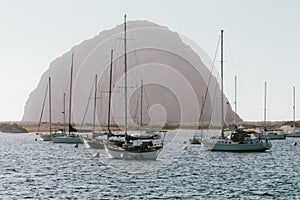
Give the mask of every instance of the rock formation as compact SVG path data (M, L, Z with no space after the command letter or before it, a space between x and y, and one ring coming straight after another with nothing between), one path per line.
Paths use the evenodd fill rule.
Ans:
M216 76L211 76L210 67L204 60L205 54L199 55L183 40L181 36L165 27L146 21L129 21L127 25L127 41L128 85L129 111L129 124L139 124L142 114L143 124L171 123L192 124L198 124L203 101L208 86L203 115L203 121L220 121L220 91ZM74 52L74 62L72 106L72 122L77 124L92 123L95 73L98 75L97 107L96 112L98 124L107 124L107 114L109 79L110 53L113 48L113 73L112 122L121 126L124 122L124 44L123 25L119 25L112 29L103 31L95 37L84 41L53 61L48 69L42 76L37 86L30 95L26 103L22 121L38 121L40 115L48 81L48 77L52 77L52 122L63 122L63 93L66 93L66 120L68 116L69 86L70 78L71 56ZM234 114L228 102L225 107L227 120L232 121ZM44 112L42 121L48 121L48 98L46 98ZM143 105L141 109L141 83L143 79ZM242 120L237 115L237 120Z

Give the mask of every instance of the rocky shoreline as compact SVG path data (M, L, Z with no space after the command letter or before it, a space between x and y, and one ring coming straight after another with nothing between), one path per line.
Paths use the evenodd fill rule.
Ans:
M16 123L1 123L0 126L0 132L7 133L28 133L28 131L24 128L20 126Z
M38 123L36 122L19 122L15 121L17 122L0 122L0 132L5 133L22 133L37 132L38 127ZM279 121L275 122L267 122L266 126L268 127L266 128L280 128L284 130L289 130L293 129L291 128L293 123L290 121L284 121L280 122ZM192 125L188 124L179 126L178 124L168 124L163 127L163 131L164 130L185 129L186 130L195 130L195 125ZM264 122L241 122L240 125L245 128L260 128L264 127ZM47 122L43 122L40 126L39 131L42 132L48 132L49 130L49 125ZM64 127L62 123L53 123L52 126L52 130L54 131L59 129L63 129ZM91 131L92 129L92 125L88 124L83 127L81 131ZM120 131L120 129L116 126L112 126L113 131ZM296 123L296 127L298 128L300 127L300 123L298 120ZM157 126L152 128L162 128L161 126ZM230 129L231 125L226 128ZM135 130L134 127L130 127L134 130ZM217 129L220 127L213 127ZM79 124L78 126L74 127L78 128ZM106 129L106 127L103 128ZM206 128L205 126L204 129Z

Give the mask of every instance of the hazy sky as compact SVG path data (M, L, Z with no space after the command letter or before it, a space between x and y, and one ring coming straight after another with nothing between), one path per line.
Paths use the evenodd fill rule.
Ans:
M224 29L225 49L225 80L224 85L226 94L232 104L234 97L234 75L238 75L238 112L243 119L255 121L263 120L264 80L268 82L267 104L268 120L292 120L292 87L296 85L297 102L300 102L300 38L300 28L299 24L300 14L300 0L200 0L109 0L42 0L0 0L0 89L1 93L0 108L0 121L20 121L23 114L25 103L30 93L37 85L42 74L53 60L69 50L75 45L96 35L106 29L110 29L123 22L123 16L126 11L129 20L142 19L166 26L173 31L183 34L199 44L209 56L213 57L220 29ZM300 103L298 103L296 109L300 112ZM297 113L295 118L300 119L300 113Z

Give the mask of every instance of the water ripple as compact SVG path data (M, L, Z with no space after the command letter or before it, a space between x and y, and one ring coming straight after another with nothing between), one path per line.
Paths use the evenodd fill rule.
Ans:
M187 140L189 133L181 133L167 138L166 148L159 157L157 161L128 161L108 159L104 150L99 150L100 158L94 158L95 150L87 150L80 146L76 148L72 145L55 144L44 142L34 141L34 134L0 134L0 193L1 199L225 199L300 199L300 170L299 166L300 160L300 147L291 145L296 139L288 139L284 141L274 141L272 151L265 153L235 153L213 152L209 153L203 150L201 146L193 146L190 151L182 151L182 142Z

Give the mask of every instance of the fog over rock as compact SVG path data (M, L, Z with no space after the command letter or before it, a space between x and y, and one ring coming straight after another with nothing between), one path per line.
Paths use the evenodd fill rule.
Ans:
M198 123L203 98L209 82L209 91L205 102L204 121L220 121L220 91L216 76L212 76L210 81L210 64L204 62L204 54L199 55L183 40L181 36L165 27L146 21L128 21L127 26L127 41L128 80L129 124L140 123L141 103L141 80L144 84L142 115L143 123L147 124L166 123ZM110 57L111 49L113 49L113 73L112 122L120 125L124 123L124 44L123 25L121 24L112 29L103 31L95 37L84 41L53 61L48 69L42 76L37 86L31 93L26 103L22 121L39 121L45 92L49 76L52 80L52 122L63 122L63 93L66 93L66 120L68 116L69 86L70 80L71 56L74 52L72 121L78 124L92 123L95 74L98 75L97 107L96 111L97 119L97 124L107 124L107 118ZM225 99L226 120L233 120L234 113ZM48 98L46 98L45 107L42 121L48 121ZM237 116L238 121L242 119Z

